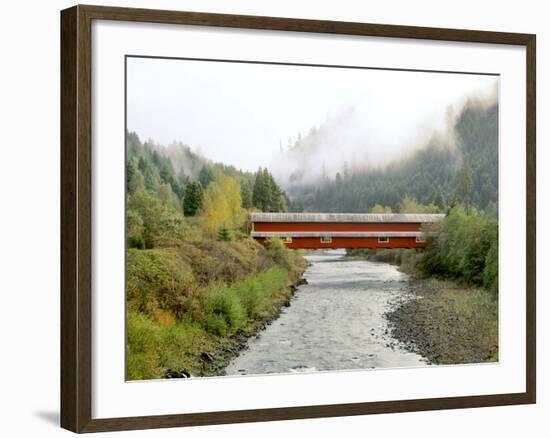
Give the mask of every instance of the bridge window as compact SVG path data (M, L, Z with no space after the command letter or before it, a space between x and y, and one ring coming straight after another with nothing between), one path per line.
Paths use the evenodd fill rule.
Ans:
M292 237L290 236L286 236L282 237L282 239L283 243L288 244L292 243Z
M385 236L382 236L378 237L378 243L389 243L389 237Z
M419 235L421 236L416 236L416 242L419 243L425 243L426 241L426 239L424 235Z
M332 237L330 236L321 236L320 241L322 243L332 243Z

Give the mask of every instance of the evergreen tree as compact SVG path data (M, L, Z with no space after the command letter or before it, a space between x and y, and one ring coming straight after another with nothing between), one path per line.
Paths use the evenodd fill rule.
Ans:
M229 231L225 225L221 227L218 232L218 240L221 241L230 241L231 239L231 235Z
M265 207L264 211L273 212L278 211L278 201L277 199L278 195L277 190L277 186L272 176L269 172L267 168L264 168L263 173L264 184L266 193L265 198Z
M206 189L210 183L214 180L214 173L211 167L207 165L203 165L203 166L200 171L198 178L198 180L201 184L204 189Z
M135 191L136 187L136 180L138 172L139 172L137 163L137 159L133 156L128 159L126 167L126 188L128 193Z
M242 207L248 209L252 207L253 205L253 189L252 189L250 181L246 180L244 180L241 184L241 191Z
M466 162L463 166L458 179L458 184L455 196L455 202L462 203L466 206L467 210L471 204L472 199L473 183L473 176L471 167Z
M337 190L340 191L342 186L342 178L340 172L337 172L335 178L335 182Z
M442 188L441 185L438 185L437 189L435 194L433 203L438 207L440 211L445 212L447 209L447 205L444 193Z
M192 181L187 184L185 191L184 204L183 202L184 214L187 216L195 216L200 209L202 205L203 197L203 191L201 183L197 181Z
M264 212L269 211L270 201L270 187L269 180L266 174L262 168L259 168L256 174L255 181L253 189L253 205L258 208Z

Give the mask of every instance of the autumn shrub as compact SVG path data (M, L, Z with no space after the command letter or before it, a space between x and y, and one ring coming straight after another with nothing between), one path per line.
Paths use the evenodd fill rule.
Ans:
M160 309L156 309L154 312L154 317L155 321L163 327L171 327L175 325L176 324L176 320L173 314L169 311Z
M183 243L178 246L178 251L191 267L198 284L205 286L213 282L232 283L250 274L268 269L273 266L273 262L262 247L251 239L241 241L221 242L210 240Z

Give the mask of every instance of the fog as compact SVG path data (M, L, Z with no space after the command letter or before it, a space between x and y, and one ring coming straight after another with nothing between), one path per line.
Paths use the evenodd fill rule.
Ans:
M298 155L310 154L308 177L316 178L325 167L331 172L342 169L345 163L354 166L377 166L401 157L426 144L436 133L441 142L451 146L453 140L448 131L450 124L467 99L495 100L498 89L498 77L482 75L332 68L137 58L129 58L127 69L127 129L135 132L144 140L151 139L164 145L179 140L213 161L234 165L240 169L254 171L260 166L269 166L278 178L287 179L293 170L305 164L298 164L296 152L288 153L289 146L294 146L299 134L304 141L314 127L317 132L316 145L305 149Z

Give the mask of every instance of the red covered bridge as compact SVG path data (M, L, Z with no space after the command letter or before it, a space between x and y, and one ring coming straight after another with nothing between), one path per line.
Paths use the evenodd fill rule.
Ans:
M334 248L424 248L426 240L426 226L440 221L444 218L444 214L360 214L338 213L252 213L252 237L264 244L266 239L277 236L282 239L287 247L313 249Z

